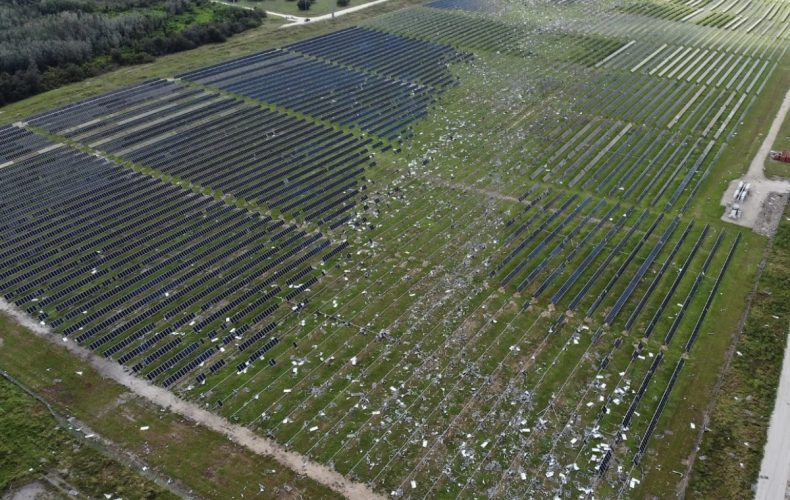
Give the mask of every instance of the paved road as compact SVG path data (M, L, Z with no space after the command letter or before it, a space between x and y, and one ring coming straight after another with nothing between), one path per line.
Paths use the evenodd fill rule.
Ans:
M790 492L788 486L790 479L790 420L790 331L788 338L774 412L771 418L767 441L761 466L756 495L756 500L783 500Z

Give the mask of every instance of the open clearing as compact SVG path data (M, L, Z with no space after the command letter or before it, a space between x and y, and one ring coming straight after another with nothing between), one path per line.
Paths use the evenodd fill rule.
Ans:
M732 222L742 226L752 228L760 234L769 235L775 232L777 222L783 211L783 203L773 206L769 198L771 194L783 194L790 193L790 180L785 179L767 178L764 171L765 165L770 159L769 154L777 140L781 128L790 110L790 91L789 89L779 108L768 132L760 148L750 164L745 176L731 182L729 187L723 196L722 203L725 207L725 213L721 218L726 222ZM747 198L739 203L744 214L739 218L734 220L729 217L736 192L741 183L747 183L750 187Z
M735 335L767 238L721 221L718 202L728 180L744 175L751 157L763 171L758 133L768 133L771 145L782 123L780 103L790 87L788 44L790 4L741 1L728 4L640 2L535 3L440 0L324 30L315 37L284 35L282 46L205 66L193 61L158 77L29 116L0 129L0 291L15 316L139 395L185 416L348 497L432 497L665 496L686 482L712 393ZM765 110L778 119L768 132Z

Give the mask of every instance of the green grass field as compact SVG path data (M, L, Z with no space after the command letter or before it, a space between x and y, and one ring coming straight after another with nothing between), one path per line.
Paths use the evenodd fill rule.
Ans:
M64 428L68 423L58 421L48 412L47 408L7 380L0 379L0 432L4 437L0 449L3 466L0 470L0 490L7 491L37 481L47 490L60 494L72 489L82 495L96 497L109 493L116 496L143 498L177 498L177 496L146 479L137 472L107 456L99 450L99 445L89 444L89 439L77 439Z

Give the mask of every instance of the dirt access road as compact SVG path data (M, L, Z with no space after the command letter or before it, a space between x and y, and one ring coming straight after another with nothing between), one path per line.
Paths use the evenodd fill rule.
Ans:
M287 450L272 440L260 436L240 425L233 424L223 418L179 397L165 389L154 385L127 372L123 366L111 360L97 356L87 349L70 340L64 340L0 297L0 311L5 312L20 324L50 342L66 349L78 358L88 363L102 376L123 385L136 394L167 410L178 414L223 435L240 445L258 454L270 456L283 465L296 472L304 475L350 499L368 500L385 498L376 493L365 484L350 481L342 475L319 463L312 461L298 453Z

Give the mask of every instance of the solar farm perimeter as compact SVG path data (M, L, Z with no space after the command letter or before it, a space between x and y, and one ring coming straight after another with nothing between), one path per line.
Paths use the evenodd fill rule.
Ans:
M790 3L747 0L536 2L529 7L468 0L444 0L371 19L359 26L162 80L152 80L42 114L0 129L0 294L60 336L79 343L151 381L388 495L416 498L670 495L674 492L700 429L701 421L757 265L763 238L718 220L724 168L740 127L753 119L762 95L776 84L788 44Z

